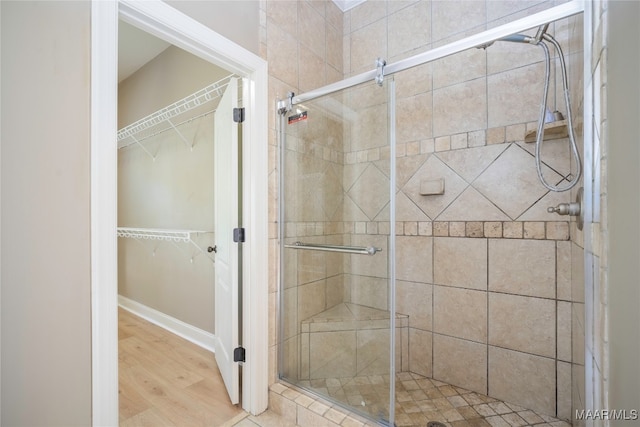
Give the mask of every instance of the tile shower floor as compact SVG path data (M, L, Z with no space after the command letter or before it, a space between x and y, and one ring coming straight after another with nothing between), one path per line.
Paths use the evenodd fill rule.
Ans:
M403 372L396 375L396 423L397 427L426 426L429 421L437 421L452 427L480 427L484 426L499 427L536 426L569 427L567 422L480 394L412 373ZM300 385L328 395L340 402L356 407L375 416L382 413L387 414L388 386L389 376L363 376L352 378L303 381Z

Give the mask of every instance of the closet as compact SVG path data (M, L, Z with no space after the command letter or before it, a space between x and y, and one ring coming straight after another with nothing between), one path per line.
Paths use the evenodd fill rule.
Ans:
M118 299L121 307L211 351L216 347L215 308L215 282L221 269L227 268L216 227L225 218L228 208L237 221L237 211L226 205L221 211L221 194L238 192L234 185L222 183L222 190L214 185L221 168L215 161L216 157L224 158L219 150L238 150L227 132L222 143L218 141L222 126L217 124L218 108L224 104L225 126L233 128L231 107L240 107L241 80L229 72L174 46L160 46L157 54L147 61L134 55L131 61L120 55L121 65L133 67L119 77L118 94ZM139 36L134 28L120 22L120 35L133 32L133 40Z

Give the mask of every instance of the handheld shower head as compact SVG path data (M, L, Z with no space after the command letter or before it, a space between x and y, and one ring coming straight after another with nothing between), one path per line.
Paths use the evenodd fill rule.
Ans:
M497 39L500 41L512 42L519 43L530 43L535 44L535 39L530 36L523 34L512 34L514 35L507 36L503 38Z

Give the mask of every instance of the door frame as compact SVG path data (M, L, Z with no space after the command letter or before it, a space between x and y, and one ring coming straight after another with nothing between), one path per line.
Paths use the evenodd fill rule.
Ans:
M91 16L91 216L92 426L118 425L117 256L117 143L117 47L119 18L139 28L249 80L250 98L243 100L246 114L243 136L243 182L242 186L243 224L247 231L243 246L242 343L246 350L246 361L243 366L242 408L256 415L265 410L268 404L268 171L267 87L268 78L266 61L163 2L158 0L141 2L128 0L111 1L93 0Z

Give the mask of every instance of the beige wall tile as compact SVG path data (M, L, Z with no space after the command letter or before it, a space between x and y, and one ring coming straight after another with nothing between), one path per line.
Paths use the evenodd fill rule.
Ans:
M503 228L502 226L502 222L485 222L484 225L484 233L485 237L492 238L501 238L502 236L502 232Z
M487 290L487 241L484 239L466 239L438 237L434 239L434 282L441 285L445 285L484 290Z
M396 12L388 17L388 30L389 56L393 56L425 46L430 42L431 29L430 8L430 3L425 1L420 1Z
M409 362L409 371L428 377L432 377L432 333L413 328L409 328L409 339L410 347Z
M353 32L351 37L350 50L350 58L351 72L359 72L368 71L375 68L375 58L387 58L386 20L379 20ZM374 4L385 4L381 2L367 2Z
M449 235L449 222L444 221L446 222L434 222L432 223L433 231L433 235L436 236L443 236L445 237Z
M503 237L508 238L514 238L521 239L523 235L523 222L503 222Z
M387 106L382 104L358 109L358 120L351 125L350 146L351 150L356 151L382 147L388 145L387 120Z
M478 238L484 237L484 223L482 222L467 222L466 225L466 235L467 237Z
M340 72L340 79L342 79L343 71L343 41L342 32L327 24L326 29L326 55L327 63Z
M269 63L269 71L271 76L278 76L278 79L293 88L298 87L298 68L296 62L297 56L298 42L296 38L290 34L280 29L279 26L268 20L267 25L268 36L267 43L267 52ZM295 51L295 55L291 54ZM281 95L286 96L286 93Z
M433 378L444 382L483 394L487 394L487 346L483 344L478 343L436 334L433 335Z
M572 359L574 364L584 365L585 361L585 328L584 324L585 314L585 305L582 303L572 303Z
M326 81L326 68L324 59L312 50L301 44L299 48L300 61L299 68L299 89L305 92L325 85Z
M356 331L345 331L343 332L320 332L310 334L310 379L347 377L354 376L356 372Z
M461 221L481 221L485 220L498 221L508 220L510 218L473 187L469 186L460 196L437 217L436 219L450 221L454 220Z
M555 358L556 354L556 304L554 300L495 293L490 292L489 297L489 344L519 351Z
M584 279L585 281L584 272L584 250L574 242L571 247L571 300L577 302L584 302Z
M555 416L556 406L556 371L555 360L491 346L489 346L489 367L488 371L489 395L523 407L531 409L542 414Z
M427 92L432 90L432 63L428 63L405 70L394 75L394 79L396 83L396 96L398 100L403 99L418 94Z
M449 135L481 129L485 129L487 125L487 117L486 113L487 103L486 93L487 88L485 78L471 81L435 90L433 94L433 136Z
M429 217L406 196L403 191L398 191L396 198L396 219L399 221L417 220L422 221L428 221ZM379 216L375 218L378 220L387 219Z
M304 1L302 2L296 2L298 9L299 26L298 33L298 39L302 45L307 47L324 60L325 58L325 20L322 14L308 2Z
M547 222L546 227L546 235L547 239L556 240L569 240L569 227L568 222Z
M487 55L487 70L488 74L495 74L529 65L543 60L544 57L541 48L531 49L531 45L505 42L496 42L486 51ZM541 96L542 88L539 93ZM539 76L544 76L544 73Z
M454 55L449 56L433 62L433 84L436 89L486 77L486 54L483 50L477 49L471 49Z
M568 138L556 139L542 145L541 154L541 158L543 163L557 171L561 174L566 176L571 170L571 157L570 142ZM519 145L532 154L535 155L535 143L520 143ZM555 108L549 105L549 107L552 111ZM561 98L564 94L560 94Z
M465 237L466 228L465 223L466 222L455 222L451 221L453 222L449 222L449 236L454 237Z
M545 239L545 222L524 222L524 233L523 237L526 239Z
M494 161L507 147L506 145L496 146L490 146L476 147L439 153L436 156L455 171L460 176L470 183Z
M572 349L571 338L572 340L571 329L572 324L571 317L571 302L557 301L557 358L564 361L571 362L572 354L571 355Z
M348 12L350 19L351 31L354 31L372 23L385 17L387 13L387 7L386 2L364 2Z
M350 272L356 275L371 276L383 278L388 278L387 267L388 248L387 245L387 236L381 235L352 235L351 244L355 246L363 246L367 247L371 246L383 249L373 256L356 254L352 255L348 255L350 262Z
M488 100L488 127L504 126L538 120L540 99L543 88L544 76L543 63L537 63L512 70L488 76L487 81L489 95Z
M433 251L432 245L433 241L431 237L415 236L399 236L396 240L396 267L397 271L396 275L397 279L416 282L431 283L433 280L432 255Z
M570 420L573 418L572 411L572 403L571 364L569 363L558 361L557 364L557 417L564 420Z
M510 125L506 127L506 142L515 142L524 140L526 128L525 124L513 124L515 125Z
M330 308L340 303L344 302L344 295L345 291L344 289L343 274L334 276L326 278L326 307Z
M446 1L432 1L433 40L441 40L452 35L460 33L462 29L471 28L484 23L486 18L486 12L484 3L471 0L450 0ZM464 28L461 28L461 17L464 17Z
M431 155L427 160L418 170L401 190L423 211L432 219L436 218L467 186L467 183L435 156ZM423 180L431 180L443 178L445 182L445 191L444 195L424 196L420 195L420 185Z
M487 342L487 292L441 286L434 286L434 332L483 343Z
M518 219L520 221L561 221L563 218L555 214L550 214L547 210L548 207L553 206L557 206L558 204L567 202L568 200L566 193L550 192L543 197L524 212Z
M304 285L298 287L298 298L297 302L298 312L298 319L302 321L311 317L323 311L326 307L326 280L320 280L320 281Z
M266 3L266 11L267 19L284 31L288 33L292 36L297 37L298 13L298 9L294 1L270 1Z
M556 243L557 252L556 253L557 277L556 281L557 285L557 299L567 301L571 301L571 257L572 243L570 242L561 241Z
M511 144L494 163L489 166L474 182L473 186L503 211L512 219L516 219L544 195L548 192L540 183L537 174L534 158L516 144ZM555 173L546 167L545 173ZM559 180L559 175L555 174Z
M349 190L347 194L367 216L372 221L389 202L389 180L376 166L370 165L366 169L360 176Z
M432 330L432 298L433 286L429 284L401 281L397 281L396 286L396 312L409 315L409 327L425 330Z
M396 121L396 140L400 143L427 139L433 137L432 124L432 110L431 106L432 100L432 92L424 92L416 95L397 100Z
M356 275L349 275L350 302L361 305L386 310L388 306L388 280L386 279Z
M383 375L389 373L389 356L390 334L389 329L361 329L356 332L357 336L356 359L356 373L358 376L371 375Z
M493 291L547 298L555 298L556 293L555 278L555 242L550 241L489 239L489 290Z

